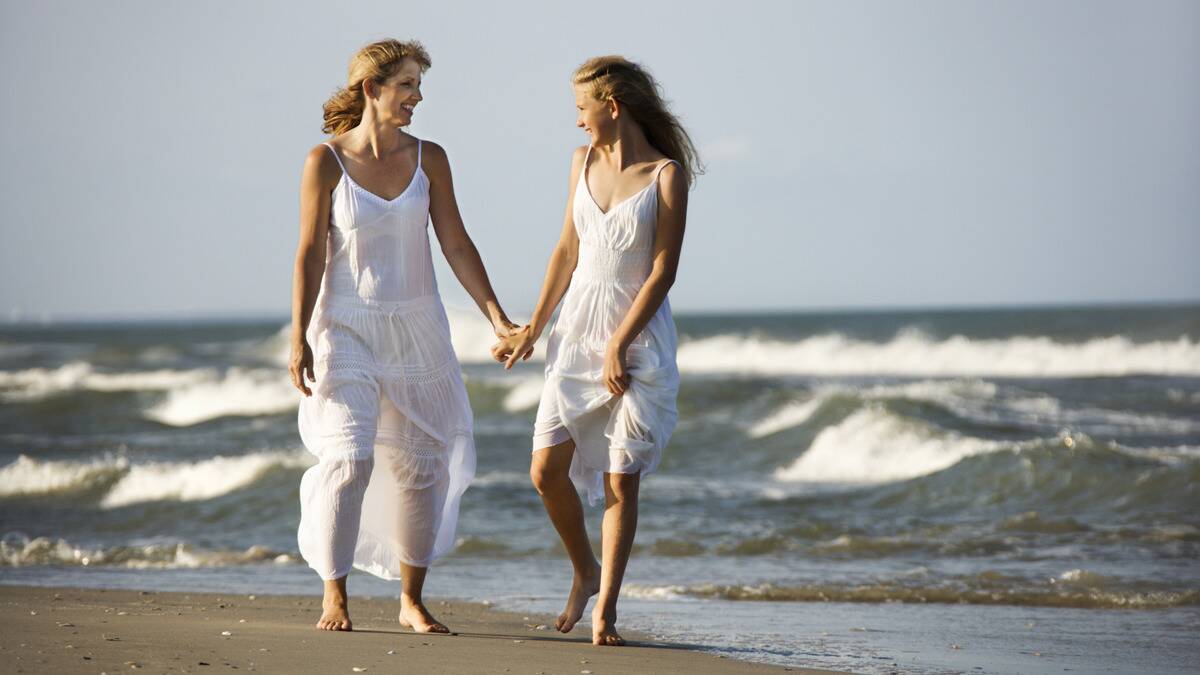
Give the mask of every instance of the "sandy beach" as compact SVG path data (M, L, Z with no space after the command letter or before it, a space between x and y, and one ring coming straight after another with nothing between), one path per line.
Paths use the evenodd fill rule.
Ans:
M118 672L209 672L221 670L292 673L309 672L536 673L594 673L598 675L629 673L704 673L834 672L777 667L736 661L697 651L696 645L662 643L631 633L631 645L621 648L592 647L586 627L564 637L547 628L553 617L499 612L480 604L432 601L432 610L456 632L450 635L421 635L401 630L396 623L397 600L359 599L350 606L357 630L352 633L325 633L312 628L320 612L319 597L186 593L22 587L0 587L5 619L0 624L0 659L9 673Z

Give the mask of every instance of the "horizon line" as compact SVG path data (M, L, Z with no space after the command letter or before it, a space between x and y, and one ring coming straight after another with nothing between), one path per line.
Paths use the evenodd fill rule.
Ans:
M1109 301L1065 301L1022 303L967 304L957 303L918 305L843 305L792 307L673 309L675 317L760 316L965 312L1006 311L1094 310L1143 309L1178 307L1200 307L1200 298ZM234 323L275 321L285 324L291 320L286 314L267 311L205 311L189 313L105 314L23 315L0 317L0 327L73 324L225 322ZM447 309L470 311L472 307L448 304ZM526 316L530 312L517 312L516 316Z

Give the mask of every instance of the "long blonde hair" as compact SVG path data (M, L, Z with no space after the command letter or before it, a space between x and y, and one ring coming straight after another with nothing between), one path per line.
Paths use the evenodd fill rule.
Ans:
M575 85L588 87L592 96L599 101L616 100L629 112L642 130L650 144L669 158L679 163L690 183L694 183L696 176L704 172L696 147L676 116L670 111L658 83L648 71L641 66L619 55L593 57L575 69L572 80Z
M380 84L397 73L406 57L416 61L424 73L432 64L426 49L417 41L400 41L393 39L385 39L364 46L355 53L350 62L346 87L338 89L323 106L324 114L323 131L335 136L345 133L358 125L362 118L365 102L361 84L368 79Z

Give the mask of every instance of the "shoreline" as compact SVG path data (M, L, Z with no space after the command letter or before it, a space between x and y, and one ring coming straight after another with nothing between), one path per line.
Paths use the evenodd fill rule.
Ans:
M474 672L638 674L643 673L759 673L792 672L815 675L839 672L745 662L698 651L705 646L662 642L632 631L625 634L630 644L620 647L593 647L586 624L566 636L553 631L553 616L498 611L480 603L431 599L429 609L455 632L449 635L417 634L399 628L395 615L399 600L370 598L352 599L353 632L324 632L313 628L321 610L319 596L222 594L0 585L0 600L6 607L0 627L0 657L16 672L120 672L143 669L159 672L208 672L234 669L261 672L382 672L402 668L431 673L465 673Z

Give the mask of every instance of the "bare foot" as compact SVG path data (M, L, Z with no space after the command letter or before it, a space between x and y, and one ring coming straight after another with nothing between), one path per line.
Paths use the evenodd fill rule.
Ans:
M336 631L352 631L352 624L349 617L346 602L343 600L327 600L323 602L323 611L322 615L316 624L316 627L321 630Z
M592 619L593 644L600 646L625 646L625 641L617 632L615 628L616 619L615 614L606 617L598 608L593 611Z
M420 600L412 600L409 596L401 594L402 607L399 617L399 622L402 627L409 628L418 633L450 633L449 629L443 624L436 620Z
M576 574L574 578L572 587L564 610L556 620L556 629L564 634L571 631L580 619L591 596L596 595L600 588L600 567L596 566L589 575L583 576Z

